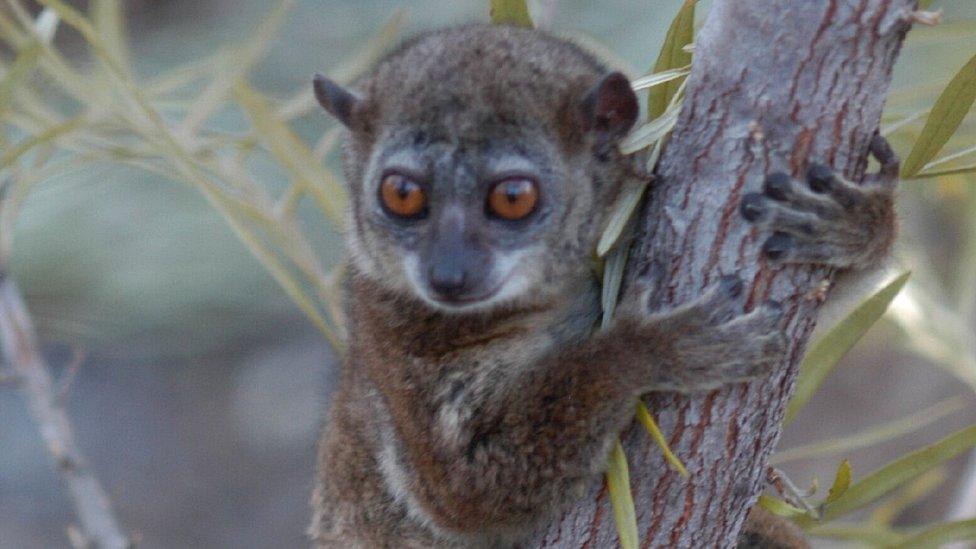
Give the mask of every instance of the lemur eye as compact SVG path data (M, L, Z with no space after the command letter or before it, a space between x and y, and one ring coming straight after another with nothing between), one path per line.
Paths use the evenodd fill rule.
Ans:
M383 178L380 188L380 199L385 210L392 216L408 219L415 219L425 216L427 209L427 196L422 186L418 183L401 174L389 174Z
M487 200L487 210L490 215L503 219L513 221L524 219L535 211L539 198L539 193L537 185L533 180L520 177L506 179L495 184L489 192Z

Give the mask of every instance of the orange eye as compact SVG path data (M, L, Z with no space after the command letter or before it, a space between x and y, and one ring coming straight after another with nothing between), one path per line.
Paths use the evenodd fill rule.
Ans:
M525 178L510 178L502 181L494 185L488 194L487 206L488 212L492 215L499 218L512 221L523 219L535 211L539 198L539 192L535 182Z
M427 196L421 185L400 174L389 174L383 178L380 188L380 197L385 210L393 216L404 218L416 218L421 217L426 213L427 201Z

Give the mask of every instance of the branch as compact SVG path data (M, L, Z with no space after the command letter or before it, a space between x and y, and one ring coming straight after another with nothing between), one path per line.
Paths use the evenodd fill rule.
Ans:
M655 288L651 304L662 309L689 301L721 274L738 274L749 283L748 309L769 298L784 302L792 348L781 369L768 378L700 395L654 393L646 399L670 444L692 473L687 481L668 469L660 451L643 431L634 427L623 437L630 468L642 547L732 547L746 514L762 488L767 461L780 435L781 423L807 339L815 323L817 302L806 297L824 279L831 280L834 273L810 268L772 268L760 258L761 235L753 234L737 211L743 193L758 190L765 174L781 169L799 176L810 161L823 162L856 182L864 174L869 140L878 126L892 67L909 24L914 0L715 0L700 35L682 113L656 171L661 179L651 188L626 278L628 287L639 285ZM586 500L554 522L535 540L538 546L616 546L617 537L608 495L602 486L594 486Z
M113 513L109 499L87 464L75 441L69 420L61 405L54 383L38 347L36 334L23 299L14 281L0 268L0 348L28 402L30 412L37 424L48 450L55 460L58 471L66 482L79 519L82 535L86 544L103 549L120 549L130 545Z

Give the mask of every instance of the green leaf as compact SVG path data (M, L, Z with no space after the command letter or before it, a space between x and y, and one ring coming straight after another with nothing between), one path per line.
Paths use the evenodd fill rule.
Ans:
M933 0L919 0L918 3L918 9L923 10L923 9L927 9L933 2Z
M631 154L654 144L664 138L675 126L680 110L680 105L674 105L663 112L662 115L634 130L622 140L619 146L620 151L625 154Z
M825 503L831 503L838 499L847 491L850 486L852 478L852 473L849 461L844 459L838 468L834 481L829 491Z
M603 257L615 247L628 226L642 198L647 187L646 183L642 182L626 189L617 203L615 208L597 246L597 257Z
M780 499L764 494L759 497L758 504L765 509L778 516L786 518L799 518L807 515L806 511L790 504Z
M807 403L838 362L876 322L884 313L908 280L911 272L905 272L900 275L869 297L811 346L802 363L794 394L788 406L784 422L789 423Z
M845 452L849 452L887 441L922 429L940 419L965 408L968 404L967 398L962 396L954 396L907 416L850 435L813 443L776 452L770 460L773 464L802 459L810 459Z
M690 66L653 73L636 79L631 82L632 88L636 91L662 85L680 79L690 73Z
M505 24L531 28L533 23L525 0L490 0L490 14L492 22L496 24Z
M637 418L661 449L667 462L675 470L683 477L688 478L689 473L683 463L673 452L670 448L664 436L653 417L643 402L639 401L637 407Z
M869 505L898 487L907 483L929 470L936 467L966 450L976 445L976 424L955 433L928 447L913 452L879 469L853 485L842 495L835 500L824 505L822 514L824 522Z
M684 67L690 64L692 59L692 54L683 48L693 41L695 13L695 0L686 0L671 24L652 72L659 73ZM665 112L671 99L682 81L676 80L663 85L652 88L648 97L648 119L655 119Z
M637 549L639 540L634 503L632 498L627 460L619 440L614 445L610 456L606 478L607 484L614 512L615 522L622 549Z
M976 100L976 55L974 55L951 80L935 103L922 131L902 167L902 178L912 178L936 155L955 132Z
M913 549L938 548L953 541L976 541L976 519L970 519L939 524L928 528L923 531L908 538L894 547L898 549Z
M626 247L618 247L607 257L603 267L603 278L601 295L602 317L601 327L605 329L610 326L615 312L629 251Z

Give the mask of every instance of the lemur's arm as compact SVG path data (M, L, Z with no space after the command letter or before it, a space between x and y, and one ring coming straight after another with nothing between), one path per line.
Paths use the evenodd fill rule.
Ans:
M729 382L745 380L770 370L783 356L786 341L778 326L781 312L777 304L766 304L745 315L736 315L743 284L734 277L726 277L696 302L663 314L622 319L607 331L575 346L553 352L535 365L527 365L517 384L487 398L477 398L477 389L457 392L454 401L442 403L463 420L451 424L451 436L431 432L434 459L415 459L423 464L417 471L427 512L441 525L458 532L479 532L522 527L539 519L540 510L563 508L561 504L577 497L585 482L603 470L611 443L632 418L637 396L652 390L689 391L711 389Z

